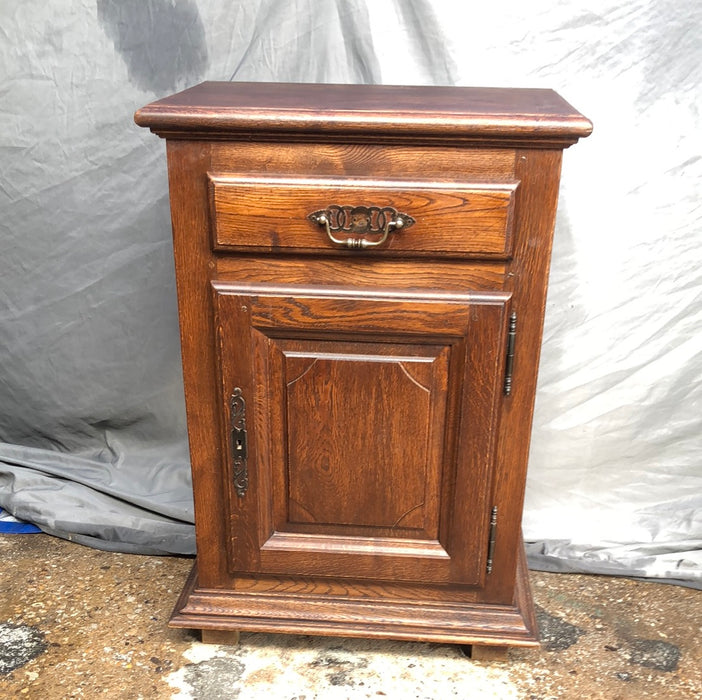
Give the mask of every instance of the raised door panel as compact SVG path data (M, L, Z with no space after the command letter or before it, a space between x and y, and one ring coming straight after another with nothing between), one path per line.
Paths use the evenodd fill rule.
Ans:
M485 567L492 467L500 401L499 385L504 363L504 339L509 295L502 293L427 298L409 295L355 294L346 290L243 287L221 282L215 288L224 420L232 421L231 395L239 390L246 401L248 485L244 493L233 485L229 493L231 542L229 556L232 573L319 576L480 585ZM228 453L232 454L228 482L234 485L238 440L236 431L229 433Z
M272 407L285 406L286 439L276 457L287 464L287 487L279 504L279 525L290 531L389 536L395 529L424 538L438 538L437 502L446 408L446 382L449 353L445 347L414 345L376 345L360 342L291 341L274 343L285 376L273 386Z

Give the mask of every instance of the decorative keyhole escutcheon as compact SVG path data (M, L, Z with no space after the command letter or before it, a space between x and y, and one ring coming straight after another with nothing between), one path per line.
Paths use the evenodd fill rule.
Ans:
M248 487L248 456L246 422L246 403L243 397L241 389L236 387L230 399L230 416L233 474L233 484L239 497L244 497Z

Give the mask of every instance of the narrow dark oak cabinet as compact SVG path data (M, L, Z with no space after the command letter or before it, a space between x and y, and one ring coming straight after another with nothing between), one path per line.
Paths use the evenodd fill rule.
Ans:
M135 120L166 139L197 536L197 564L177 605L170 624L204 631L249 630L454 642L484 648L538 644L519 529L562 150L590 132L592 124L552 91L384 86L206 83L139 109Z

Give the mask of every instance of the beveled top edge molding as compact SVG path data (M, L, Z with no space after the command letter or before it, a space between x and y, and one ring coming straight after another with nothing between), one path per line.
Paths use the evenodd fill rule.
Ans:
M303 140L332 141L342 139L370 142L391 140L418 143L464 143L469 142L555 148L571 145L592 132L592 123L552 90L513 88L489 88L269 83L207 82L143 107L135 113L135 122L166 138L250 139L251 135L268 140Z

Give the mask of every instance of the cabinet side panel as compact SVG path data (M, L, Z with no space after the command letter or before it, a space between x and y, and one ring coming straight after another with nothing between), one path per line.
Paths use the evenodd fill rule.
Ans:
M497 449L497 465L494 502L498 508L494 565L490 587L486 591L486 601L511 604L513 600L517 556L521 547L521 520L539 360L552 240L555 221L562 152L558 150L548 151L526 151L517 152L516 173L521 183L517 195L514 258L508 269L505 286L513 295L513 310L518 314L511 394L503 399L503 409Z
M197 524L196 533L200 578L204 585L215 585L226 576L225 560L218 553L226 546L222 475L219 467L222 459L221 418L216 399L214 329L211 298L208 281L210 263L208 205L206 173L210 167L210 146L204 142L169 141L167 145L170 195L185 393L191 463L193 476L195 517Z

